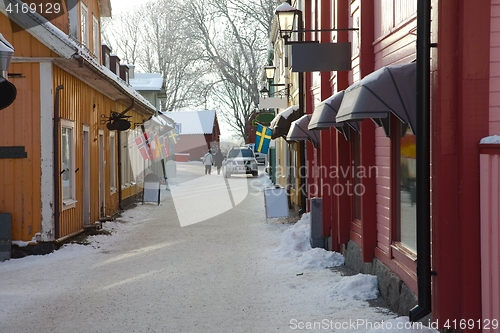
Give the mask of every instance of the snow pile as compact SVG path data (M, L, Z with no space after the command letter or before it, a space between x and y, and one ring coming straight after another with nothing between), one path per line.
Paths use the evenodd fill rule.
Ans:
M498 135L492 135L494 136L489 136L482 139L480 141L481 144L496 144L500 143L500 136Z
M291 227L285 230L281 238L281 243L277 251L282 257L296 260L294 264L297 268L306 269L322 269L330 267L340 266L344 264L344 257L340 254L336 252L332 252L319 248L312 248L310 244L310 214L306 212L298 222Z
M336 283L332 289L332 291L336 299L341 299L348 300L346 299L361 300L368 300L377 298L379 294L377 277L372 275L363 274L359 273L359 274L352 276L348 276L344 277L337 283Z

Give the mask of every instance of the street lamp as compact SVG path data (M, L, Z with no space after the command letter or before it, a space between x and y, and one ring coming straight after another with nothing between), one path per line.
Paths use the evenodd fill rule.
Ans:
M289 4L290 3L284 2L276 8L275 13L278 18L280 37L284 39L286 45L291 37L293 31L295 33L294 27L296 23L299 24L301 20L301 16L302 12Z
M288 3L284 2L276 8L275 13L278 19L280 37L285 40L285 45L301 43L319 43L319 41L307 41L307 42L303 40L303 33L315 32L340 31L358 31L360 28L342 28L320 29L311 29L313 30L304 29L302 25L302 11L292 6ZM289 40L294 32L298 33L298 41L289 41ZM293 27L297 27L296 31Z
M264 66L264 71L267 81L268 87L286 87L282 89L277 91L272 92L271 90L266 87L262 88L259 92L263 95L267 95L266 94L270 97L274 94L283 95L287 96L289 99L290 95L290 88L291 84L278 84L270 83L274 81L276 68L275 66L267 65L268 66Z
M0 110L5 108L9 106L15 99L17 94L17 89L12 83L7 80L8 75L7 71L14 53L14 49L12 45L0 34Z

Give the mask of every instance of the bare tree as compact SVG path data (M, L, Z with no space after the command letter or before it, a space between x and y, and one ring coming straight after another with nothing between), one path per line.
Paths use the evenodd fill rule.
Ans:
M104 37L114 37L118 44L117 48L127 62L131 62L148 72L158 72L162 74L166 91L165 110L171 111L185 107L207 107L213 104L222 119L247 142L248 136L248 123L259 100L259 86L262 67L267 61L268 37L277 0L252 0L244 2L233 0L157 0L135 9L133 13L119 17L121 28L111 25Z
M232 0L214 0L202 2L191 0L183 5L186 19L190 22L190 33L193 43L204 50L203 59L210 64L214 75L218 78L211 86L211 95L218 103L220 107L220 113L230 126L247 141L248 137L248 123L258 103L260 78L262 67L266 62L267 56L268 34L272 21L276 0L259 0L243 2Z
M134 65L147 72L162 74L165 92L165 97L162 101L162 108L165 112L192 105L203 89L202 78L206 73L206 65L200 61L200 55L189 48L184 31L185 20L179 14L179 6L172 5L176 0L163 0L161 1L152 1L136 8L131 12L121 14L105 24L103 38L112 48L116 50L123 61Z

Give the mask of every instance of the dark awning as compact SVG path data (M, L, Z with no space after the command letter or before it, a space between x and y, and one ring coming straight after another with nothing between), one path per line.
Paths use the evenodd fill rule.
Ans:
M354 129L355 131L359 131L359 123L340 123L336 122L336 117L344 95L344 91L340 91L321 102L315 109L312 115L308 128L310 129L323 130L331 128L329 127L334 127L340 132L347 136L349 131L348 125Z
M390 133L389 118L390 111L403 122L409 124L413 132L416 133L416 63L409 64L386 66L370 74L358 82L346 89L336 119L337 122L354 122L361 121L367 118L371 118L379 125L383 126L387 136Z
M301 114L300 110L298 105L295 105L288 108L276 115L274 119L272 120L269 128L273 131L272 138L273 139L280 137L286 137L289 130L292 122L300 118Z
M309 140L316 145L320 140L320 135L318 130L312 130L308 129L308 125L309 125L312 114L307 114L292 122L286 138L288 140L294 141Z

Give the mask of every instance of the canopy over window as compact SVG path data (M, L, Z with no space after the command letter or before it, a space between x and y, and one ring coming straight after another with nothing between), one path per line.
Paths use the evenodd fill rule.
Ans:
M308 126L308 129L321 130L329 129L331 127L335 127L338 131L342 133L349 139L349 126L355 130L359 132L359 125L357 122L347 123L339 123L335 120L342 101L344 95L344 91L340 91L321 102L315 109L312 115L312 117Z
M315 145L319 144L320 139L319 130L312 130L308 129L308 125L310 124L310 120L312 116L312 114L303 115L303 116L297 120L292 122L286 138L288 140L294 141L309 140Z
M357 122L369 118L373 119L377 124L383 126L387 136L390 132L389 116L391 112L399 119L410 126L413 132L416 133L416 63L409 64L386 66L370 74L345 90L344 96L336 117L336 122Z
M292 122L296 120L301 116L298 105L295 105L288 108L276 115L274 119L272 120L269 128L273 131L272 138L273 139L280 137L286 137L290 128Z

